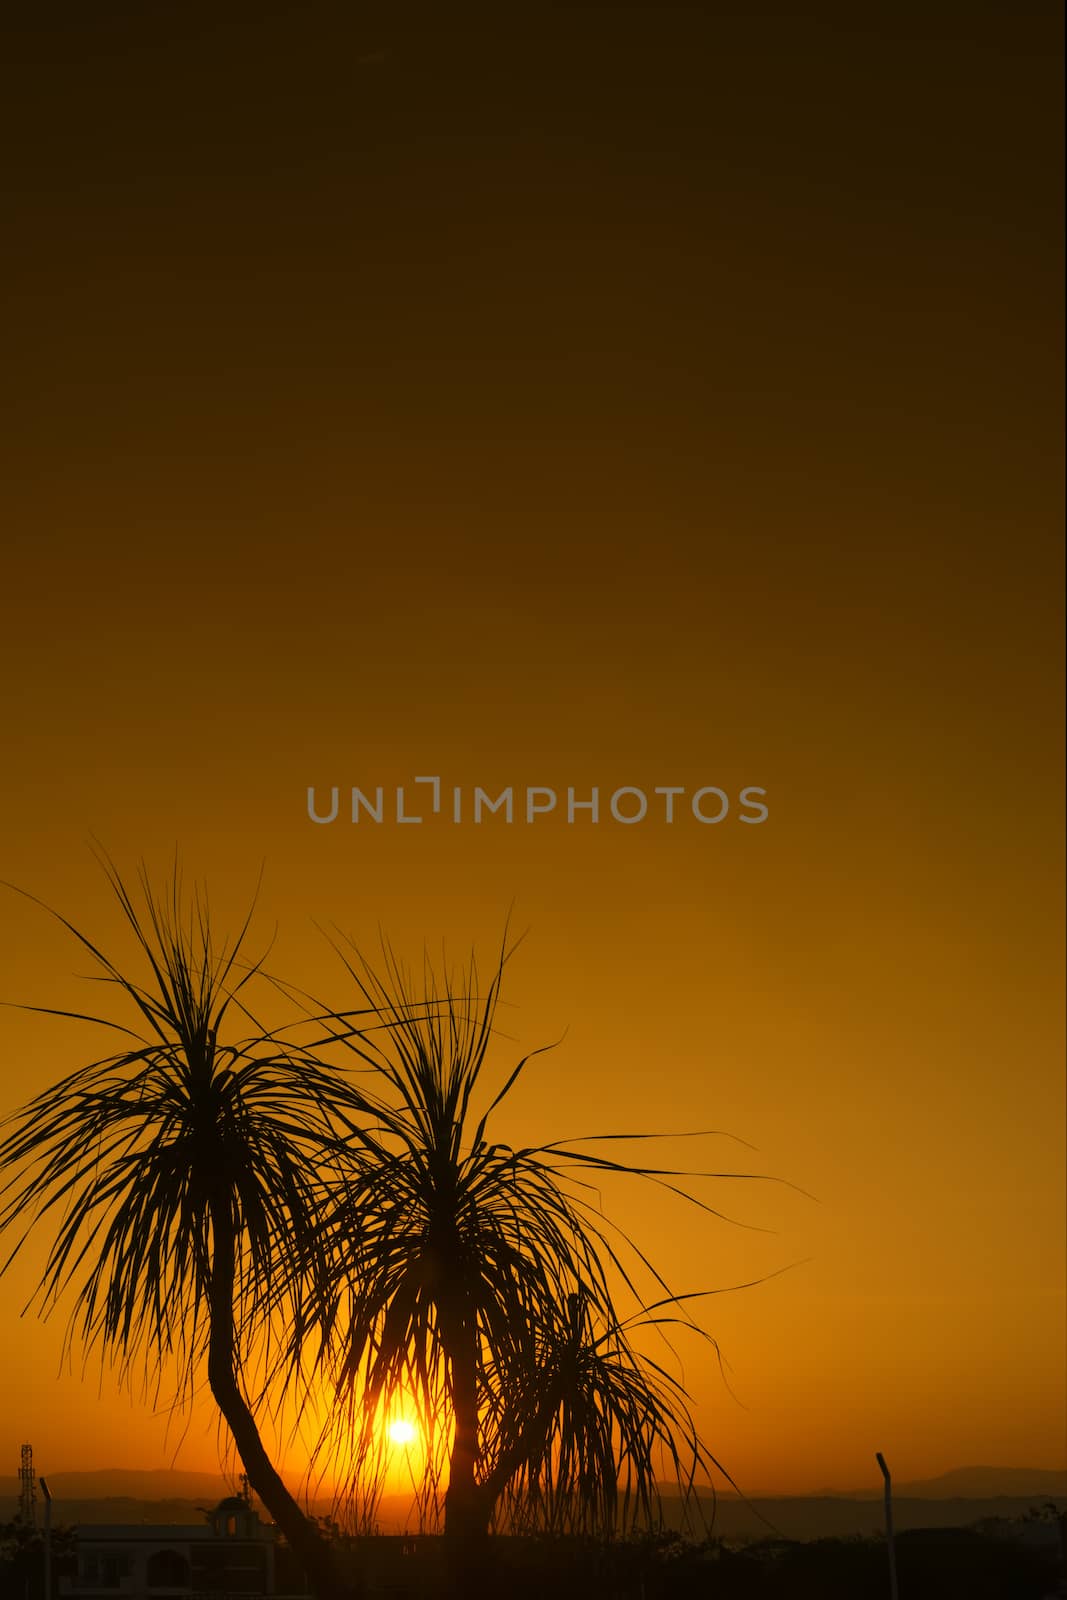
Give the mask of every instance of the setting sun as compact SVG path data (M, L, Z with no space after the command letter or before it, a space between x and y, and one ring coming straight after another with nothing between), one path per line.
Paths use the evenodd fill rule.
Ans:
M391 1443L401 1446L407 1446L413 1443L417 1436L417 1428L411 1421L404 1419L397 1419L390 1423L387 1430L388 1436Z

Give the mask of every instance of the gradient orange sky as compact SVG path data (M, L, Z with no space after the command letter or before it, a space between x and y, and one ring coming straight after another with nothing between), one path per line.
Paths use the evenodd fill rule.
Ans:
M176 842L226 918L242 911L265 861L259 933L280 929L272 964L315 989L330 980L314 917L373 945L380 922L402 950L493 948L508 910L529 935L512 966L498 1065L565 1034L516 1089L497 1134L513 1143L611 1128L725 1128L759 1147L742 1165L803 1187L722 1182L700 1192L764 1234L728 1227L630 1190L609 1199L679 1288L716 1288L806 1262L764 1286L708 1303L736 1400L695 1345L685 1371L712 1448L748 1492L871 1484L879 1449L902 1480L968 1464L1065 1465L1062 898L1059 7L771 10L641 7L495 16L263 7L248 22L67 7L14 31L0 101L12 178L3 631L5 769L0 871L104 938L118 927L85 841L95 833L123 866L165 868ZM766 787L766 825L612 824L313 826L306 787L395 785L437 772L448 785ZM40 1470L166 1464L179 1435L95 1376L57 1375L63 1321L19 1320L34 1260L0 1284L0 1457L30 1439ZM0 999L84 1006L83 960L46 916L11 894L0 905ZM4 1110L90 1056L83 1030L5 1009L0 1018ZM195 1414L175 1464L211 1468L217 1459L212 1412ZM707 1160L737 1170L738 1149L724 1143Z

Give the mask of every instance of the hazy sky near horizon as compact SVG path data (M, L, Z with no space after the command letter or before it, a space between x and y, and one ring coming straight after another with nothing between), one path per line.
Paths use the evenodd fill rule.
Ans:
M2 655L5 695L1 873L123 949L88 837L100 838L122 868L164 872L175 846L231 922L266 869L255 929L279 970L314 989L337 982L312 918L418 956L423 944L491 954L507 916L529 935L514 959L496 1067L555 1039L501 1111L497 1136L511 1143L613 1129L726 1129L759 1149L709 1139L698 1164L789 1180L706 1182L700 1193L757 1233L633 1191L605 1197L680 1289L715 1289L797 1266L761 1286L707 1302L733 1394L705 1350L685 1346L685 1373L711 1446L744 1490L805 1490L872 1479L876 1449L907 1479L970 1463L1064 1465L1064 1116L1062 975L1060 8L923 5L462 9L260 6L243 19L174 7L60 6L9 27L0 99L9 191ZM0 1466L30 1439L40 1470L164 1464L179 1441L161 1417L74 1370L56 1379L64 1318L19 1319L41 1252L0 1281ZM307 786L392 790L431 774L464 791L551 786L561 805L534 821L309 822ZM84 962L63 929L10 893L0 902L1 1000L85 1008ZM7 1009L0 1014L0 1110L12 1109L93 1050L81 1028ZM765 788L767 822L702 824L688 811L621 824L607 810L617 788ZM214 1466L214 1422L208 1406L193 1419L175 1465ZM597 785L603 816L563 813Z

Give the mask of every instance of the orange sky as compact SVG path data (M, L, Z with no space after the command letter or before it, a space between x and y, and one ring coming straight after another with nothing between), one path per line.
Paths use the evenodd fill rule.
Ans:
M278 8L250 26L76 18L22 26L1 100L18 159L8 293L14 306L3 625L6 766L0 870L93 932L117 926L85 840L98 835L123 867L165 866L174 844L235 916L267 863L259 925L280 971L321 988L325 963L313 916L373 944L380 922L402 949L493 947L509 907L529 936L513 965L498 1064L565 1033L513 1095L497 1133L513 1142L612 1128L723 1128L760 1147L749 1166L802 1186L721 1183L707 1195L768 1234L729 1228L627 1191L616 1207L680 1288L718 1287L806 1261L763 1287L709 1302L737 1400L694 1347L685 1366L712 1447L746 1491L868 1484L879 1448L902 1479L972 1463L1064 1465L1060 434L1057 7L973 8L962 38L953 7L720 18L674 8L450 26L403 15L314 29ZM501 823L314 827L305 817L306 786L401 784L428 773L463 787L764 786L766 825ZM62 1325L18 1320L33 1262L0 1285L0 1455L31 1439L40 1470L166 1462L165 1420L57 1367ZM75 1004L83 964L61 930L13 895L0 905L0 999ZM6 1010L0 1020L5 1109L88 1057L81 1030ZM194 1419L176 1465L216 1462L208 1408Z

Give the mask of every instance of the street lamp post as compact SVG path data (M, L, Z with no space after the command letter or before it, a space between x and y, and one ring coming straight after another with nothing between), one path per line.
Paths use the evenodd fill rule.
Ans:
M892 1514L892 1497L890 1472L881 1452L877 1452L876 1459L884 1479L885 1490L884 1494L886 1533L889 1561L891 1600L898 1600L898 1594Z
M44 1523L44 1600L52 1600L51 1568L52 1564L51 1535L51 1523L52 1497L47 1485L45 1477L41 1476L39 1482L45 1502Z
M47 1485L45 1477L41 1476L39 1482L45 1502L44 1521L44 1600L52 1600L52 1591L51 1570L52 1566L51 1527L52 1497Z

